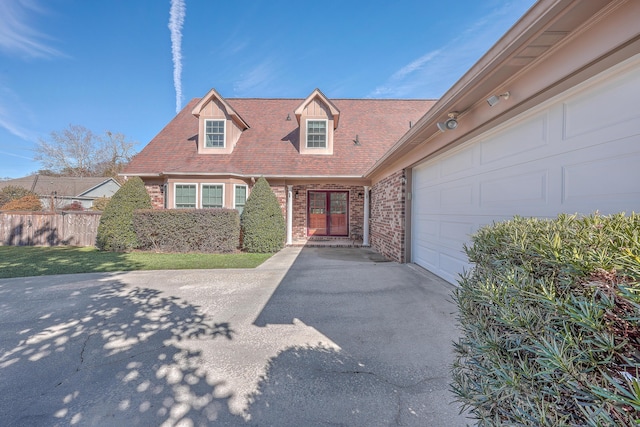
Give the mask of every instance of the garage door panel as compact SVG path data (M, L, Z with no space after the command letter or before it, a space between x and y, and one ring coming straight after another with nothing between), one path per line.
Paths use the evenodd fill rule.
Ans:
M419 181L414 181L414 185L415 191L421 191L422 189L431 187L438 182L439 174L439 168L435 167L420 167L422 179Z
M439 166L440 172L440 177L443 178L452 179L456 174L464 173L473 167L474 161L474 147L470 147L467 149L456 150L455 153L443 159Z
M419 242L426 239L431 240L439 236L439 220L435 219L426 219L426 215L422 215L417 219L416 224L417 229L416 231L417 237L417 241Z
M640 95L640 73L631 73L610 79L590 91L567 100L563 105L565 130L563 139L568 140L588 134L599 133L609 133L614 132L615 137L623 137L626 126L619 127L620 123L638 123L640 118L640 111L638 107L638 99Z
M591 214L596 211L605 214L620 212L640 212L640 109L636 106L640 93L640 55L632 67L627 67L626 74L610 72L611 78L598 77L598 81L575 89L535 111L528 111L495 129L413 168L412 208L412 260L453 283L468 264L463 248L480 226L512 218L516 215L554 219L559 213Z
M432 189L414 192L414 198L418 212L426 214L433 213L438 213L440 204L440 190L436 188Z
M527 159L531 157L529 153L532 150L540 150L548 145L547 129L548 127L548 116L547 113L531 118L527 121L506 132L479 143L480 159L480 164L485 165L515 157L512 161L518 162L518 156Z
M563 201L565 205L579 204L585 201L591 201L595 197L603 201L613 201L634 202L635 210L640 210L640 152L621 156L613 156L586 161L565 166L563 170Z
M427 245L417 245L415 251L418 255L413 259L415 263L424 267L430 270L434 271L439 269L439 264L438 259L440 251L434 247L431 247Z
M511 174L505 174L499 178L482 181L480 184L479 194L480 206L491 206L500 205L504 207L526 204L548 204L548 198L547 184L548 178L548 170L543 170L525 174L517 174L514 169Z
M445 211L452 209L450 208L462 209L470 207L473 203L473 185L469 182L468 184L455 186L446 186L440 190L440 200L439 207Z
M443 278L450 282L454 283L457 282L460 273L471 268L471 265L468 261L465 253L460 251L456 252L440 252L439 263L439 270L445 272Z
M469 237L474 231L474 222L468 221L462 221L440 220L439 237L440 246L454 248L454 249L459 248L468 241Z

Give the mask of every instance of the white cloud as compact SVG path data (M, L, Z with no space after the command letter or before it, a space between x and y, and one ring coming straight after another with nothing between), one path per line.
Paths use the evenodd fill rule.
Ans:
M6 156L16 157L17 158L29 160L33 160L33 158L31 157L24 156L17 154L9 152L4 151L0 151L0 154Z
M265 92L257 89L265 89L273 80L275 75L273 62L271 60L267 59L250 70L248 72L241 74L240 79L235 81L233 85L233 89L236 96L244 96L248 94L254 93Z
M2 0L0 3L0 49L10 54L14 54L34 58L45 58L62 55L62 53L48 44L51 40L48 36L36 30L32 19L35 14L41 14L45 13L44 9L34 0Z
M37 137L35 133L29 130L27 126L22 122L32 116L31 112L27 108L16 94L7 87L0 85L0 127L12 134L26 141L36 141Z
M182 53L181 49L182 39L182 32L186 11L186 6L184 0L171 0L170 14L170 18L168 26L170 30L171 36L172 55L174 68L173 73L174 84L176 95L176 113L179 113L182 107L182 82L181 78L182 68Z
M499 38L527 8L515 6L531 5L525 1L515 5L511 2L503 5L475 22L454 39L440 47L423 55L404 66L390 76L383 84L376 87L367 97L406 98L438 98L456 82Z

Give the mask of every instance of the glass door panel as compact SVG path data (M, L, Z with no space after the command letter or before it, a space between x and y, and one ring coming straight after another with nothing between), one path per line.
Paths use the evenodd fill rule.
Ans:
M330 206L329 219L329 235L344 236L348 235L347 220L347 192L331 192L333 193L328 193Z
M327 231L326 193L322 192L309 192L308 207L309 211L308 214L309 220L308 231L308 235L327 235Z
M314 235L319 236L348 236L348 192L344 191L337 192L321 191L310 191L308 199L308 227L307 234L310 236Z

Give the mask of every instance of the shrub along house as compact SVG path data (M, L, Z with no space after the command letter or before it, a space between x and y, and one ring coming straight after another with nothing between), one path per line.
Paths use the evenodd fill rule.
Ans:
M462 247L480 226L515 216L556 217L559 213L628 212L640 210L640 67L640 2L633 0L539 0L439 101L355 100L330 100L317 90L304 100L226 100L213 90L203 98L192 102L134 159L125 174L142 176L157 207L242 207L253 179L264 174L278 195L287 219L288 243L313 236L363 236L363 242L394 261L416 263L452 282L469 265Z

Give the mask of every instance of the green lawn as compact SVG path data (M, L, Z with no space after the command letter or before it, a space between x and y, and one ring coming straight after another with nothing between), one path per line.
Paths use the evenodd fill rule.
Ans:
M91 247L32 247L0 246L0 278L6 278L78 273L145 270L194 269L247 268L255 268L269 258L273 254L253 254L245 253L223 254L214 254L192 253L186 254L138 252L125 253L103 252Z

